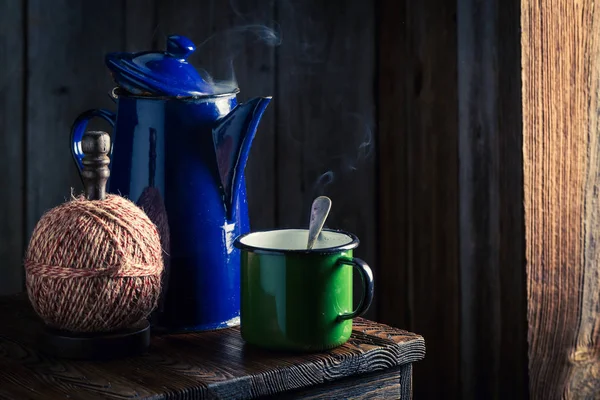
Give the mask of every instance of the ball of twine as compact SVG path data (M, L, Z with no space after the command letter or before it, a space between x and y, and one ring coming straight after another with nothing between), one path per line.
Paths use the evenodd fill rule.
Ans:
M147 317L156 306L160 294L163 263L160 239L157 229L142 210L129 200L119 196L108 194L104 200L88 200L81 196L54 208L43 215L34 229L25 258L26 282L27 292L34 309L47 324L54 327L75 332L107 332L129 327Z

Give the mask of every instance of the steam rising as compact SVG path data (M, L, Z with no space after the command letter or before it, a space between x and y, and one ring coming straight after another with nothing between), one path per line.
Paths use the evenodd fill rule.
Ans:
M337 152L333 154L324 150L320 152L317 151L311 152L319 158L313 162L325 163L328 170L317 177L313 186L311 195L316 196L325 195L327 187L333 183L336 176L345 176L359 169L369 158L373 151L373 132L372 125L367 118L356 113L341 113L339 118L347 120L351 119L356 122L352 125L357 128L353 131L344 132L344 139L340 141Z
M356 150L348 149L348 157L342 167L345 171L356 171L360 164L369 158L373 150L372 141L372 128L365 117L363 117L355 113L347 114L347 118L355 119L357 130L356 135L360 142L356 148ZM356 141L352 144L356 145Z
M235 62L238 57L245 49L261 45L275 47L281 45L281 36L278 31L263 24L246 24L227 29L213 34L198 43L196 52L191 56L189 61L193 64L205 81L210 84L216 94L232 92L238 88L238 84L235 72ZM208 62L205 58L208 53L214 58ZM210 67L212 71L208 72Z
M334 180L335 175L333 171L330 170L320 175L313 186L312 191L316 196L324 195L326 187L330 185Z
M262 42L266 45L271 46L279 46L281 43L281 39L279 34L275 30L270 28L265 25L255 24L250 24L231 28L222 32L215 33L196 46L200 48L207 43L216 38L228 40L226 36L232 36L248 34L254 37L256 42ZM234 38L234 40L238 40L241 38Z
M324 167L325 173L320 171L309 190L304 193L303 199L304 209L309 209L313 199L322 195L330 196L336 205L336 210L339 210L343 200L342 194L352 190L351 186L355 180L355 174L370 158L374 149L372 124L368 118L357 113L340 113L339 119L353 120L355 129L343 133L343 138L336 147L336 153L332 153L328 148L312 149L309 153L314 156L308 159L309 165L313 163Z
M188 60L214 89L215 93L229 93L239 88L235 70L239 71L239 79L245 85L254 78L247 75L242 63L254 63L251 72L260 71L260 46L273 47L283 46L277 52L277 61L286 65L277 72L278 83L283 90L273 93L261 93L254 90L248 92L252 95L285 95L278 99L278 110L277 135L286 135L286 141L296 146L302 153L303 173L301 186L303 210L308 210L313 199L320 195L331 196L335 204L334 211L339 209L345 193L361 189L352 187L362 167L370 166L368 161L374 152L374 113L370 101L356 97L351 99L345 98L347 85L364 85L365 78L345 80L338 78L354 76L345 71L356 59L356 50L360 48L357 35L355 42L339 35L326 36L328 21L303 10L302 2L282 1L277 2L278 15L285 23L285 32L288 39L283 41L279 22L272 21L271 6L262 8L242 0L229 0L230 15L235 19L234 26L203 37L188 36L196 43L197 50ZM312 96L314 102L306 109L293 109L284 105L285 96ZM304 136L314 128L319 132L331 132L331 136L320 138ZM303 76L309 77L313 84L310 92L303 84ZM296 129L291 121L298 121L298 113L303 116L301 125ZM333 54L330 50L335 46L346 50ZM322 83L323 87L314 84L316 78Z

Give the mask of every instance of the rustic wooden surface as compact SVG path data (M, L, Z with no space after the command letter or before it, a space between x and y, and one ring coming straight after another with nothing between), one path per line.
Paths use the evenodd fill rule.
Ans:
M409 327L422 333L428 342L429 355L415 370L415 398L459 398L459 356L460 346L459 323L458 204L458 132L456 70L457 45L456 40L456 3L438 0L398 2L393 0L382 0L380 5L379 98L380 138L379 147L380 227L381 275L378 280L380 308L379 320L393 325Z
M338 381L318 385L305 390L295 390L284 394L274 395L266 399L272 400L279 399L285 400L298 399L309 400L370 399L393 399L397 400L412 399L411 381L412 371L412 364L407 364L382 373L378 372L365 374L357 377L352 377L344 378Z
M141 398L252 398L334 382L345 377L356 376L361 396L366 396L365 383L374 376L361 376L379 371L383 374L380 379L373 382L372 389L377 393L380 385L398 388L398 382L406 387L409 382L410 371L397 368L423 359L425 352L425 344L421 336L362 319L355 320L352 338L342 347L318 354L288 354L263 351L245 345L237 328L209 332L158 336L153 338L150 353L139 357L102 362L72 362L51 358L36 350L35 336L42 326L23 295L0 298L0 320L6 322L0 325L0 398L63 398L67 396L72 399ZM389 381L389 372L393 372L398 381ZM341 387L348 387L347 381L341 381Z
M357 253L374 267L377 304L368 317L424 334L431 354L415 367L416 398L526 397L528 384L533 398L556 393L597 395L596 295L596 175L598 147L596 120L597 7L589 0L516 1L349 1L346 8L318 1L112 0L100 9L93 3L28 1L24 6L9 1L0 5L0 20L7 33L0 38L0 147L3 151L0 167L11 172L0 176L0 186L6 189L0 197L0 294L21 290L23 246L42 211L67 199L71 186L82 189L67 147L68 130L74 117L86 108L113 105L106 94L113 85L102 59L106 50L162 48L165 35L176 31L201 41L223 29L265 24L281 33L281 44L275 47L252 41L252 35L222 35L206 44L199 61L214 68L225 56L223 44L238 51L234 71L242 91L239 99L272 93L273 99L259 128L247 170L250 212L254 229L307 224L310 201L316 194L330 195L335 203L328 225L352 230L363 240ZM365 140L368 126L372 127L372 141Z
M600 26L600 12L591 0L575 2L556 0L543 3L527 0L522 2L523 138L527 275L530 392L532 398L556 399L561 398L600 398L600 365L598 335L600 328L600 248L597 244L600 225L598 191L600 184L600 147L599 126L600 42L597 37Z
M459 233L461 318L460 323L461 340L460 345L461 399L519 399L527 397L527 339L522 172L520 49L519 0L490 1L462 0L457 3L458 57L459 174Z
M25 178L24 172L25 162L23 155L25 142L23 137L25 88L24 81L25 74L24 65L26 44L23 36L24 24L23 5L19 2L1 2L0 7L0 24L4 32L0 36L0 65L2 66L0 74L0 150L2 154L0 160L0 237L0 295L19 292L22 287L22 269L15 267L21 264L24 239L23 229L24 223L24 205L27 198L24 190Z

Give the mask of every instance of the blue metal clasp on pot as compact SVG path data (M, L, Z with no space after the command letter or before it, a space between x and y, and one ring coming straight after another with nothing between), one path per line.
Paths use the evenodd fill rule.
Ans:
M98 116L106 119L114 126L109 191L126 196L143 208L156 225L161 235L165 259L164 291L154 322L170 331L215 329L239 324L239 251L233 245L233 239L250 230L244 171L259 122L271 98L259 97L238 104L236 96L239 90L223 92L202 77L186 59L196 50L194 44L186 37L176 35L168 37L166 51L148 51L136 53L117 52L106 55L106 63L118 85L114 92L117 107L116 114L108 110L89 110L78 116L72 128L72 145L74 160L81 167L81 156L78 151L82 134L90 118Z

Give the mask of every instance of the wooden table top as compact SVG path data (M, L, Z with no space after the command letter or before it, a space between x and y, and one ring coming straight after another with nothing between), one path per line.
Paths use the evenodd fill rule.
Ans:
M25 295L0 297L0 399L66 399L149 398L153 399L174 398L253 398L316 385L355 375L376 371L385 371L423 359L425 352L425 344L422 336L359 318L355 320L352 337L345 345L322 353L304 354L287 354L264 351L245 344L237 327L207 332L153 336L150 351L144 355L117 360L96 362L63 360L54 358L37 351L35 338L43 325L30 306Z

